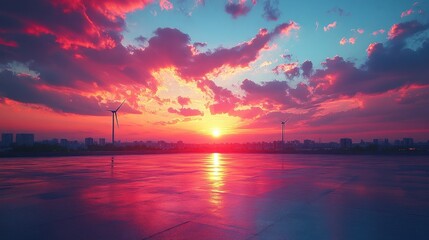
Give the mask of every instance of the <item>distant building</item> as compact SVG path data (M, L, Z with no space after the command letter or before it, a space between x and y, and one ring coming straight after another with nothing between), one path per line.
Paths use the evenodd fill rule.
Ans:
M69 147L68 146L68 140L66 139L60 139L60 146L64 147L65 148Z
M71 140L73 141L68 141L67 145L67 149L75 150L79 149L83 147L81 143L80 143L76 140Z
M341 138L340 141L340 147L343 149L350 149L352 146L352 139L348 138Z
M10 147L12 145L13 141L13 134L11 133L2 133L2 137L1 146L6 147Z
M33 146L34 144L34 134L24 133L20 133L22 134L16 134L16 145L21 146Z
M380 145L385 146L389 145L389 141L386 137L385 139L373 139L373 144L376 145Z
M303 141L304 148L314 148L315 144L316 144L315 141L306 139Z
M403 138L402 145L406 147L412 147L414 144L413 138Z
M104 138L99 138L99 145L103 145L102 146L106 144L106 139Z
M176 149L177 149L181 150L185 148L185 145L183 141L177 141L176 145Z
M94 145L94 139L90 137L86 138L85 139L85 146L87 147L93 145Z

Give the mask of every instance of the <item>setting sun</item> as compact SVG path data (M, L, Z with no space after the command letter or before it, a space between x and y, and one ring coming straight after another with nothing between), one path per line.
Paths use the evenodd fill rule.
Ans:
M219 129L217 128L216 128L212 130L212 136L216 138L220 136L221 134Z

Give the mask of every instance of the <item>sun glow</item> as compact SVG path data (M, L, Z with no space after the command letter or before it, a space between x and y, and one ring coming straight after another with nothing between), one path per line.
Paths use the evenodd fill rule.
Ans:
M220 137L221 133L219 129L217 128L216 128L212 130L212 136L216 138Z

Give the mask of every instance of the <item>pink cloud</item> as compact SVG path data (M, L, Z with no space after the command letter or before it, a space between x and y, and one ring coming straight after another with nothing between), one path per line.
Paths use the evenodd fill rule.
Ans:
M213 70L227 65L231 67L246 67L250 63L254 61L258 58L260 52L266 48L268 43L276 37L283 34L286 35L290 34L294 30L299 29L299 25L294 22L279 24L272 32L268 32L268 30L263 29L251 40L228 49L223 48L219 48L214 51L204 52L193 56L192 64L183 65L190 62L190 59L182 59L178 66L182 66L184 67L179 69L182 76L186 78L197 79L202 77ZM168 38L165 38L166 45L170 45ZM182 45L186 48L186 45Z
M364 29L358 28L357 31L359 34L363 34L364 33Z
M380 29L378 30L373 32L372 35L376 36L376 35L380 34L384 34L385 32L385 30L384 29Z
M159 5L162 11L163 10L172 10L173 8L173 4L168 0L160 0Z
M335 20L334 22L333 22L329 24L323 28L325 32L330 30L336 27L337 23Z
M204 92L213 98L213 102L209 106L211 114L232 113L237 106L240 101L240 99L234 95L231 91L225 88L217 86L213 81L209 80L203 80L197 82L197 86Z
M252 119L263 114L264 112L264 110L259 107L252 107L248 109L245 109L235 110L230 113L230 115L242 118L243 119Z
M277 26L273 32L274 35L281 34L285 35L289 35L293 30L299 30L300 28L300 26L295 22L291 21L288 23L284 23Z
M63 48L70 49L80 47L99 49L113 48L121 41L116 33L121 32L125 25L125 15L137 9L142 9L152 1L147 0L137 1L127 0L121 1L117 0L105 1L97 1L93 0L85 1L79 1L66 0L62 1L42 1L37 3L37 8L32 11L28 11L23 7L22 3L9 3L3 6L4 10L8 12L8 16L15 22L15 29L3 29L4 32L12 31L39 36L44 35L54 36L57 43L60 43Z
M368 47L366 51L367 51L368 56L370 56L376 51L378 51L377 48L381 48L384 46L380 43L371 43Z
M18 47L18 43L14 41L10 40L9 41L4 39L0 38L0 45L3 45L9 47Z
M190 98L184 97L179 96L177 99L178 103L183 106L188 105L192 102L191 101Z
M394 24L391 28L388 33L388 37L390 40L395 39L401 39L408 36L418 32L428 29L429 25L427 24L422 24L415 20L411 21L402 23Z
M355 44L356 42L356 38L352 37L348 39L344 37L340 40L339 44L340 43L342 45L344 45L348 43L351 44Z
M168 107L168 112L180 115L187 117L194 116L203 116L204 114L204 113L197 109L186 108L182 108L178 110L171 107L169 109Z
M403 18L411 15L415 13L419 14L423 14L425 10L421 9L420 4L419 2L415 2L410 9L406 10L401 13L401 18Z
M413 13L415 12L411 9L409 9L401 13L401 18L403 18L412 14Z
M288 79L292 79L295 77L299 76L299 66L297 62L292 63L282 64L281 64L277 66L273 69L273 72L277 74L277 75L281 73L285 74L285 75Z

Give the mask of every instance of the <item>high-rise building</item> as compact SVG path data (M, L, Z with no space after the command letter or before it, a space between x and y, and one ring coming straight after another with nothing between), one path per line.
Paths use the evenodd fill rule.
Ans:
M85 146L87 147L93 145L94 145L94 139L90 137L86 138L85 139Z
M13 134L11 133L2 133L2 137L1 146L6 147L10 147L12 145L13 141Z
M16 145L21 146L33 146L34 144L34 134L26 133L22 133L20 134L16 134Z
M106 144L106 142L105 138L99 138L99 145L103 145L102 146Z
M403 138L402 145L406 147L412 147L414 144L413 138Z
M340 147L344 149L350 149L352 146L352 139L348 138L341 138L340 141Z
M65 148L69 147L68 146L68 140L66 139L60 139L60 144L59 142L60 146L61 146Z

